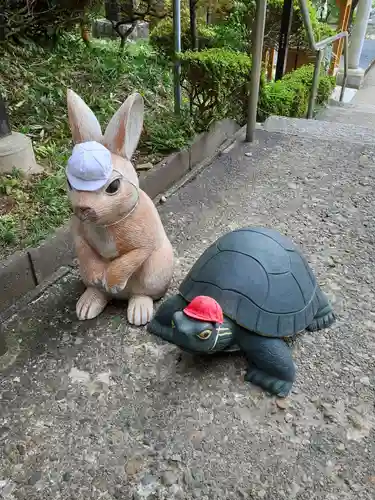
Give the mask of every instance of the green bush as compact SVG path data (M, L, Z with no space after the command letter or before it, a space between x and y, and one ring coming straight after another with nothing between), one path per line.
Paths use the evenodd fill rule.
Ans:
M309 98L311 90L314 69L313 65L305 65L294 71L285 75L282 79L265 85L259 99L258 114L260 121L264 120L270 115L276 115L292 117L305 117L307 111ZM320 105L327 101L335 86L335 78L321 73L319 83L316 101L316 104Z
M249 50L251 41L251 33L252 21L255 17L256 4L255 0L236 0L227 19L220 23L215 28L217 33L215 46L225 46L242 51ZM269 0L267 4L264 38L264 48L278 48L280 27L284 0ZM294 2L293 7L293 15L289 42L289 46L304 49L308 47L306 32L304 27L298 2ZM325 23L321 23L317 17L316 11L310 0L309 7L310 17L315 38L317 41L333 35L335 31Z
M165 18L157 24L157 26L150 32L150 44L161 52L161 53L169 58L173 58L174 50L173 21L169 18ZM214 41L216 33L213 27L205 24L202 20L198 20L197 25L198 43L199 49L210 48L214 46ZM189 19L185 16L181 16L181 50L184 52L192 48L192 44L191 37Z
M66 89L71 88L79 94L95 113L103 128L127 96L136 91L141 93L145 102L145 123L135 158L136 163L158 162L166 155L185 146L194 135L193 125L186 115L189 111L187 106L183 107L181 118L175 117L173 109L173 75L164 59L146 43L142 41L130 45L119 55L117 41L93 40L89 51L76 35L64 34L55 50L50 51L31 43L24 46L7 44L0 58L0 93L7 101L12 129L26 134L32 139L37 161L45 168L44 173L29 180L15 174L0 177L0 234L0 259L17 249L35 245L57 227L65 223L71 213L66 194L65 166L71 152L72 142L68 122L66 100Z
M247 91L247 85L251 68L251 58L245 54L224 49L215 48L204 50L200 52L190 51L181 54L181 84L189 96L192 115L197 128L201 130L208 128L213 121L231 117L242 123L243 122Z

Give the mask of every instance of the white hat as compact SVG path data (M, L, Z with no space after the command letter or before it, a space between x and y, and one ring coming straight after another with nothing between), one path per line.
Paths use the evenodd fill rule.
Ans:
M96 191L105 185L110 178L113 168L111 155L110 151L101 144L95 141L89 141L74 145L72 154L69 159L66 169L66 175L70 184L74 189L82 191Z

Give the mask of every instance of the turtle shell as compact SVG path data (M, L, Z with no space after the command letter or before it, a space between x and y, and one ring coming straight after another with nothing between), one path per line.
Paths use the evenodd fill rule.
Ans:
M312 321L320 305L316 296L317 283L313 271L297 246L288 238L274 230L267 228L250 227L232 231L222 236L205 251L196 262L180 285L180 293L189 303L195 296L204 295L212 297L220 304L225 315L242 327L263 336L278 337L292 336L306 328Z

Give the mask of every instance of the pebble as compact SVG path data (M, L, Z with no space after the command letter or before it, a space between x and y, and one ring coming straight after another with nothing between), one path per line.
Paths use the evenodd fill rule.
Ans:
M188 487L190 487L194 485L194 480L192 475L190 471L190 469L188 469L184 471L183 475L183 479L185 483Z
M178 478L174 472L172 471L166 470L168 471L163 472L162 476L162 480L163 484L169 486L174 484L177 483L178 479Z
M370 386L370 380L368 376L365 376L361 378L360 381L363 384L367 386Z
M133 458L135 459L130 459L127 463L125 469L126 473L130 476L135 475L140 469L142 465L142 460L139 458Z
M286 423L288 423L292 422L294 418L292 414L288 413L286 413L284 419Z
M60 401L66 398L67 394L67 390L60 390L56 393L55 397L56 401Z
M285 398L278 398L277 400L276 398L276 403L277 407L283 410L287 409L289 406L289 400Z
M157 482L157 478L154 476L150 474L146 474L141 480L142 484L146 486L146 485L153 484L156 482Z
M164 195L160 197L160 201L161 203L165 203L167 200L166 196Z
M35 471L30 477L28 481L29 486L30 485L34 485L41 479L42 475L43 474L39 471Z

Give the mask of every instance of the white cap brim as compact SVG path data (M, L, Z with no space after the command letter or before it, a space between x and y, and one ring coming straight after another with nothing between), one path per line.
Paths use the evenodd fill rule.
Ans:
M96 191L102 188L108 181L107 179L102 179L94 181L83 180L69 174L69 172L66 172L67 178L69 182L73 189L80 191L90 191L88 192Z

